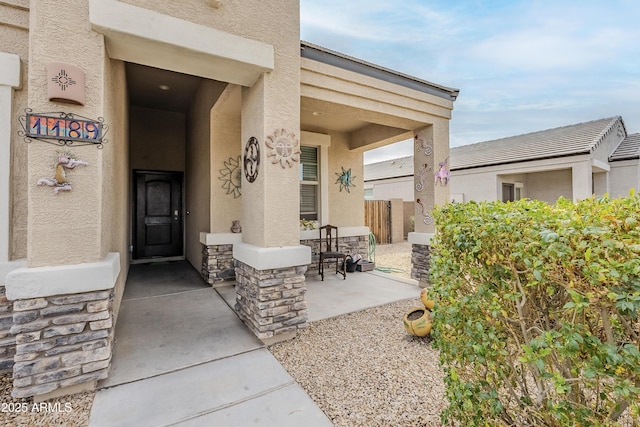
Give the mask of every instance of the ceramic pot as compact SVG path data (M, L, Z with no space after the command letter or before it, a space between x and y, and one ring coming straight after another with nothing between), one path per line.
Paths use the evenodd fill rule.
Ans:
M409 334L420 337L424 337L430 333L432 326L429 309L424 308L411 308L404 316L403 321L405 329Z
M231 232L234 233L241 233L242 230L240 224L239 220L233 220L232 223Z

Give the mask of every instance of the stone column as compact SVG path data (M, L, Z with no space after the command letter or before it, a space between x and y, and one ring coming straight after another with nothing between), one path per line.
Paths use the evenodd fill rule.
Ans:
M272 40L275 54L273 71L264 74L250 87L242 88L241 125L241 137L245 170L258 171L252 175L243 174L242 189L242 242L233 246L233 254L236 261L236 276L238 281L236 310L247 325L264 342L286 339L306 324L306 310L304 270L311 260L310 247L300 245L299 219L300 99L300 56L298 11L295 7L278 15L281 20L277 37ZM247 160L255 167L247 168ZM248 146L252 147L248 158Z

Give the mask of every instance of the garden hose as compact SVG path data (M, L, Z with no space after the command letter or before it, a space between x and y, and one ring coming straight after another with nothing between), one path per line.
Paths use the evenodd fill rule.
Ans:
M376 239L374 234L370 232L369 234L368 257L369 261L375 262L376 243ZM386 273L404 273L406 270L396 268L388 267L381 266L375 265L375 270L377 270Z

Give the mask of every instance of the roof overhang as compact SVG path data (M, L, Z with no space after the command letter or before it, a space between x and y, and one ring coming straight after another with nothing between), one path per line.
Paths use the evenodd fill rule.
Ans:
M459 93L459 89L454 89L439 85L404 74L345 55L307 42L301 41L301 57L310 59L378 79L449 100L455 101Z
M104 35L107 51L111 58L245 86L252 86L262 73L274 70L274 49L272 45L245 38L146 9L114 0L89 0L90 21L93 30Z

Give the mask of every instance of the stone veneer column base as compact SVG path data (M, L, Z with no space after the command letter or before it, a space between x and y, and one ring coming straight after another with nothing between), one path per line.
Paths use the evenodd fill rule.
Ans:
M113 290L71 294L18 300L13 303L13 326L10 333L15 334L16 346L15 363L13 367L14 387L11 395L16 398L47 394L59 389L107 378L112 355L113 327L112 307Z
M267 248L244 243L234 244L234 256L236 264L236 301L235 308L240 318L255 335L266 345L292 338L296 335L297 330L306 327L308 316L307 312L305 272L311 260L311 248L302 245Z
M235 279L235 268L233 252L233 246L242 242L242 235L238 233L212 233L200 232L200 242L203 246L202 253L202 264L201 275L206 282L212 285L213 288L225 285L224 280Z
M412 244L412 263L411 278L417 280L422 288L430 286L430 273L431 241L433 235L428 233L409 233L408 241Z
M305 276L306 266L300 266L262 270L258 270L240 261L237 261L236 274L236 303L235 308L239 316L255 335L267 345L295 337L297 329L305 328L307 324L308 314L307 310Z
M225 245L203 245L202 260L202 268L201 272L203 279L214 287L222 285L224 281L235 277L234 261L233 256L233 244L227 244Z
M6 275L6 297L12 304L12 325L9 332L15 336L15 350L13 370L13 398L21 398L33 396L36 401L95 388L97 381L108 377L114 334L112 305L115 285L120 272L120 253L110 253L101 262L69 265L14 269Z
M8 300L6 296L6 290L4 285L0 285L0 372L10 370L14 364L14 357L16 350L16 338L11 334L10 330L13 324L13 302Z
M348 255L354 255L359 254L366 260L368 256L368 236L361 235L357 236L338 237L338 251ZM308 265L306 276L319 275L319 263L320 241L318 237L314 239L309 239L301 240L301 245L309 246L311 248L312 256L312 263Z

